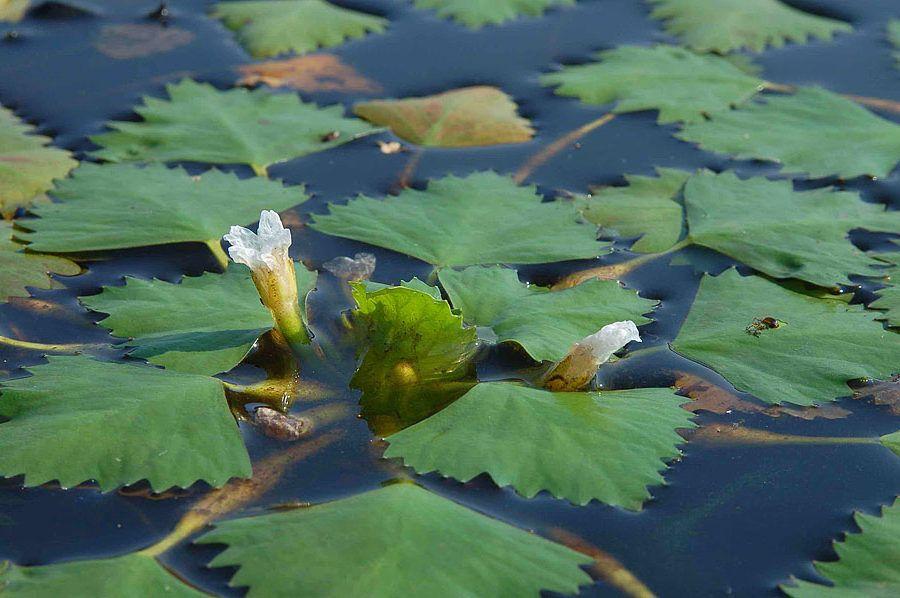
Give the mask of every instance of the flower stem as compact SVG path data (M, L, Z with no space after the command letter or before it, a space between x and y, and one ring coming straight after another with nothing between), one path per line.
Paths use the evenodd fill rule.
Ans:
M268 176L267 166L262 165L250 164L251 167L256 176L264 177Z
M769 444L784 445L837 445L860 444L879 444L879 438L861 437L844 437L804 436L775 433L762 430L724 424L715 424L702 427L692 432L690 438L692 442L704 442L714 444L741 445L765 445Z
M208 247L223 271L227 269L229 262L229 258L225 251L222 247L220 239L207 240L204 244Z
M592 279L616 280L644 264L659 258L676 252L692 244L692 240L688 236L665 251L641 255L626 261L608 265L598 266L574 272L566 276L552 286L550 290L561 290L573 287Z
M539 167L559 153L568 146L589 133L613 120L616 116L610 112L600 117L575 129L564 135L529 158L513 176L513 180L519 185L523 182Z
M64 343L56 344L47 344L22 340L0 335L0 344L11 346L23 349L63 354L77 354L82 352L87 349L105 346L101 344Z

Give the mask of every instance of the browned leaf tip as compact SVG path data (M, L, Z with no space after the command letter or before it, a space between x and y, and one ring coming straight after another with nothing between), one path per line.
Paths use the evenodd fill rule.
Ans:
M94 42L94 47L103 54L113 59L124 60L138 58L171 51L188 44L194 39L194 34L189 31L174 27L168 27L157 24L121 24L104 26Z
M310 92L334 91L360 93L379 93L382 87L377 83L366 78L352 67L341 61L339 57L329 54L317 54L309 56L300 56L284 60L275 60L254 64L243 65L237 68L242 76L238 81L239 85L250 86L264 84L273 87L285 87Z

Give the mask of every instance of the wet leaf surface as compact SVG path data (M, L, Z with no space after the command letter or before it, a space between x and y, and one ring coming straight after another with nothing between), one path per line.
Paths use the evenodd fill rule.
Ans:
M354 106L354 114L376 125L389 127L396 135L407 141L424 146L451 147L482 146L526 142L533 138L534 132L529 121L517 115L517 104L506 94L497 88L485 86L478 86L452 90L431 96L394 100L381 100L359 103Z
M162 491L174 486L185 488L200 480L219 487L233 477L248 477L251 472L250 461L235 422L227 406L221 382L209 377L161 370L147 365L99 362L84 356L49 358L49 364L30 367L31 377L3 381L0 415L10 419L0 426L0 473L7 477L25 474L24 485L33 486L56 480L66 489L93 479L103 492L146 479L154 491Z
M418 594L433 596L494 595L538 596L541 590L575 594L579 586L590 583L590 578L579 566L590 563L591 559L565 547L483 515L408 483L399 483L345 499L285 512L225 521L197 541L203 544L228 544L228 548L210 563L211 567L239 566L229 585L249 588L249 596L302 594L345 596L364 594L376 597ZM443 576L422 575L423 570L442 562Z
M692 427L691 414L679 406L686 400L667 389L640 389L594 393L554 393L503 382L481 383L448 407L418 424L387 437L386 458L398 458L421 474L435 471L465 482L486 471L498 486L511 486L528 499L545 489L552 495L582 505L594 500L639 511L650 495L646 487L664 483L660 473L665 467L664 463L681 456L677 446L683 442L675 429Z

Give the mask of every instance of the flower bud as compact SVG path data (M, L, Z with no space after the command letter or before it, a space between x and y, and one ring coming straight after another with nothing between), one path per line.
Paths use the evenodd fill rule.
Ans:
M585 388L595 376L600 366L609 360L612 355L631 341L641 342L638 330L633 321L627 320L606 325L597 332L575 343L565 357L553 365L543 377L541 383L543 387L553 391L576 391Z

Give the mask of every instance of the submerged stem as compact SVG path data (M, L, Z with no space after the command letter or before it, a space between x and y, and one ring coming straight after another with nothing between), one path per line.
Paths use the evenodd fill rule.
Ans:
M518 185L523 182L539 167L559 153L566 147L592 131L606 124L615 118L615 114L608 113L573 130L561 137L532 156L520 167L513 177L513 179Z
M253 171L257 176L264 177L268 176L267 166L261 165L251 164L250 166Z
M223 271L227 269L229 262L229 258L222 246L219 239L205 241L205 245L208 247Z
M22 340L0 335L0 344L6 345L29 350L43 351L52 353L69 354L78 354L85 350L105 346L101 344L69 343L48 344Z
M665 251L641 255L626 261L608 265L598 266L571 273L551 286L551 290L561 290L573 287L592 279L597 278L604 280L615 280L644 264L659 258L676 252L692 244L690 238L686 237Z
M698 441L719 444L742 445L763 445L767 444L786 445L800 445L804 444L815 445L875 444L879 443L879 438L863 437L840 437L806 436L783 434L738 426L716 424L702 427L693 432L689 438L693 443Z

